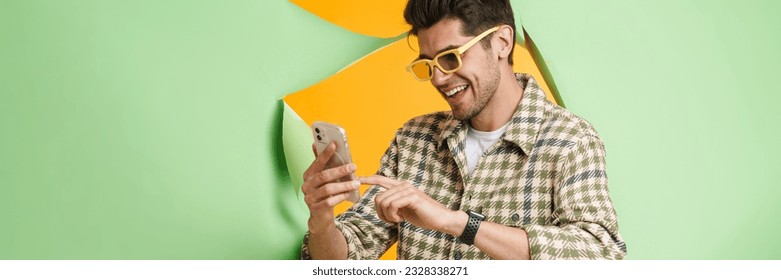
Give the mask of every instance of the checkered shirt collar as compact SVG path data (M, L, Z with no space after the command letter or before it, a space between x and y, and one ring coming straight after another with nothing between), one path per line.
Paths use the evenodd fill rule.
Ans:
M539 86L531 75L516 73L516 80L524 89L523 97L512 118L503 137L504 140L514 144L522 149L527 155L531 153L538 134L539 129L546 112L545 107L546 97L544 92ZM440 133L435 135L435 139L439 146L450 137L454 137L464 140L468 129L465 122L457 120L450 114L447 120L440 123L439 128Z

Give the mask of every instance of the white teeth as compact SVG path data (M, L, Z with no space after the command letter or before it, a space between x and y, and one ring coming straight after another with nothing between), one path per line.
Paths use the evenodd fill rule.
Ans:
M447 97L453 96L455 94L463 90L467 87L467 85L464 85L457 87L450 90L444 93Z

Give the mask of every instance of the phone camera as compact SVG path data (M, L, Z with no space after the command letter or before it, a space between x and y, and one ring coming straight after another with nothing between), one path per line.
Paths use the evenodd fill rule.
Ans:
M321 133L320 132L319 128L315 128L315 132L317 133Z
M322 137L319 135L317 135L317 140L320 141L322 140Z

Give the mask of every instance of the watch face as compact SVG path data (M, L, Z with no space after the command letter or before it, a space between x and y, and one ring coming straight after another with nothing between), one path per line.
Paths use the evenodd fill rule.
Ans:
M481 221L483 221L485 218L485 216L477 212L470 210L468 210L467 213L470 217L473 217Z

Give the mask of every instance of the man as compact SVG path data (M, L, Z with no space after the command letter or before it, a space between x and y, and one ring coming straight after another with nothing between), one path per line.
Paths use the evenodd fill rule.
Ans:
M339 184L333 181L356 171L352 164L326 170L322 168L334 152L333 145L320 154L305 173L302 189L311 214L302 250L302 259L377 259L397 240L399 259L620 259L625 256L626 247L618 231L617 219L607 188L603 144L596 132L587 122L546 100L545 95L531 76L513 73L511 60L515 39L515 24L508 0L410 0L405 10L405 19L412 27L410 34L418 37L420 56L407 67L416 79L430 82L451 107L451 111L434 113L414 118L399 129L382 159L377 175ZM333 206L346 199L348 193L361 184L372 184L361 200L334 220Z

